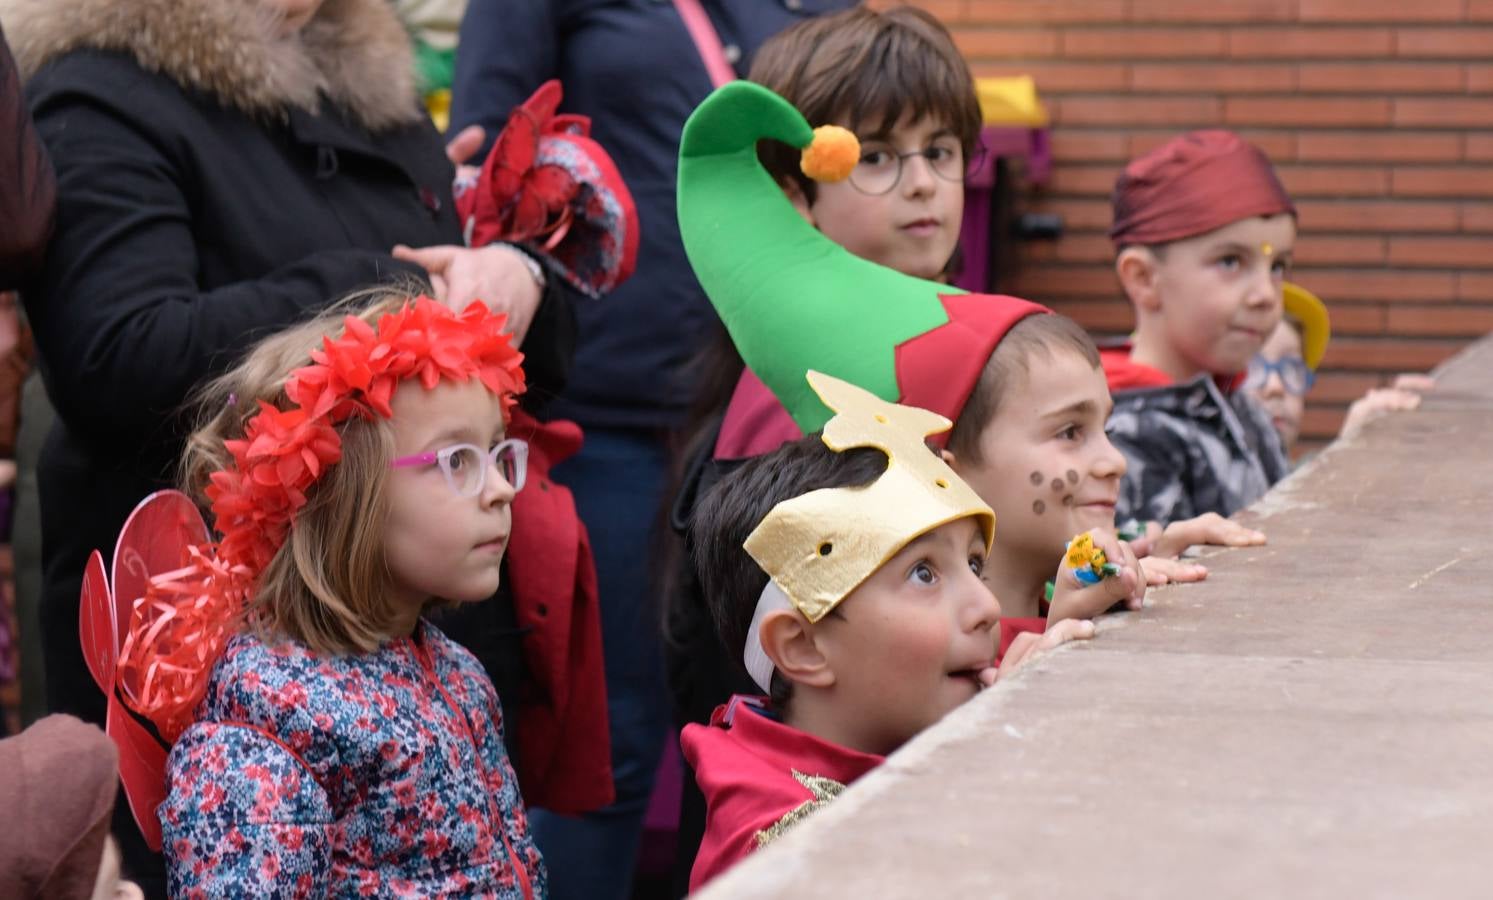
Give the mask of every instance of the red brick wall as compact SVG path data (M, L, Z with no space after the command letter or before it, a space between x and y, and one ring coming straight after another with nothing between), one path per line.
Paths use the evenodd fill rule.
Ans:
M1331 308L1334 336L1308 411L1303 436L1320 440L1335 434L1346 404L1397 371L1430 367L1493 327L1493 0L921 0L950 26L977 75L1032 74L1051 113L1056 163L1053 180L1033 208L1063 214L1068 234L1053 245L1029 245L1015 291L1052 304L1099 332L1128 330L1131 316L1110 269L1108 192L1123 161L1182 130L1220 125L1238 130L1268 152L1300 207L1302 231L1293 278L1321 295Z

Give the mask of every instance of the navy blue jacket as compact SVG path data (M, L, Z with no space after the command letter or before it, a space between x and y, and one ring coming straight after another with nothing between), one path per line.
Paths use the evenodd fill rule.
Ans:
M671 0L471 0L461 29L453 91L452 130L480 123L492 138L511 110L548 78L560 78L566 91L562 111L591 116L594 136L612 154L636 201L642 231L637 267L633 278L599 302L579 304L580 339L567 391L545 413L571 418L586 426L659 428L677 425L694 397L683 371L708 337L716 316L691 272L679 236L674 203L678 145L683 122L712 87L703 63ZM701 0L739 73L744 75L757 48L770 36L802 18L855 5L846 0Z

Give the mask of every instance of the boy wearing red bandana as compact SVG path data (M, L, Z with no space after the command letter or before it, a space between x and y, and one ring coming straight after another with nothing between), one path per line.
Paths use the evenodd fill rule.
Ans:
M1228 516L1259 498L1290 469L1269 418L1250 398L1236 390L1250 361L1281 318L1283 281L1290 268L1297 229L1295 208L1265 155L1230 131L1199 131L1180 136L1131 162L1120 174L1112 198L1114 222L1109 234L1117 247L1116 272L1135 310L1136 328L1129 343L1106 350L1102 359L1116 407L1108 423L1109 437L1128 459L1117 511L1119 519L1133 518L1168 523L1212 512Z

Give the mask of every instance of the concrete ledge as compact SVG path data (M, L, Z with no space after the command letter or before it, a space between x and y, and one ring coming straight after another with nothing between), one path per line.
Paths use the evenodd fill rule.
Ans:
M1374 422L1353 441L1336 444L1239 517L1267 531L1269 546L1211 554L1208 582L1156 591L1146 611L1107 619L1094 642L1062 648L943 720L807 822L698 894L704 900L768 897L862 898L1319 897L1488 896L1493 893L1493 664L1493 549L1493 337L1442 365L1439 390L1417 411Z

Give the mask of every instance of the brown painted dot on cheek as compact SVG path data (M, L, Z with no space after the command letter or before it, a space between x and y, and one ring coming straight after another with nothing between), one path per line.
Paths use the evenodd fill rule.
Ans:
M1075 505L1075 499L1073 495L1069 494L1064 496L1063 501L1063 505L1066 507L1071 507Z
M1032 485L1040 485L1044 480L1044 476L1038 471L1033 471L1029 477Z
M1064 491L1065 485L1061 478L1054 478L1051 483L1051 489L1054 493Z
M1066 477L1069 484L1076 484L1080 478L1076 470L1070 469L1066 473Z
M1044 513L1046 508L1044 501L1040 500L1034 501L1032 509L1035 514L1040 515Z

